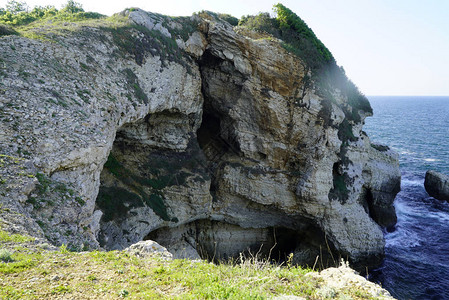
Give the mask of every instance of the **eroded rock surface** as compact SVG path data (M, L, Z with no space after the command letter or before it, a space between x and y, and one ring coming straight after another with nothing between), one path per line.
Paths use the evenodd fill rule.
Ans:
M38 31L53 42L6 35L0 39L0 58L2 63L0 152L6 167L2 167L1 204L9 210L1 213L3 222L11 231L25 231L58 244L67 243L76 248L92 248L123 249L144 239L153 239L180 257L230 258L247 251L281 259L292 252L297 263L312 265L318 256L332 257L339 254L357 264L367 266L376 265L383 256L384 241L381 227L391 227L397 222L392 201L401 186L397 155L387 148L371 144L362 127L368 112L358 109L338 90L332 91L332 101L316 91L307 64L285 49L278 39L260 38L259 34L207 15L178 19L135 10L121 14L130 23L110 24L106 21L89 25L72 24L73 31ZM128 24L141 24L140 30ZM13 53L9 45L16 45Z

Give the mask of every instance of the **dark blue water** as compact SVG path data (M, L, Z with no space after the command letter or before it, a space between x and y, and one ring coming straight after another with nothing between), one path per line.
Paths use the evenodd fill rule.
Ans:
M400 154L400 164L402 176L401 191L395 199L395 205L398 217L398 221L395 232L386 234L386 256L383 267L373 273L372 279L379 282L397 299L449 299L449 203L440 201L428 196L424 188L424 178L426 170L430 169L449 174L449 97L383 97L368 97L374 110L374 117L367 118L364 129L373 141L389 145Z

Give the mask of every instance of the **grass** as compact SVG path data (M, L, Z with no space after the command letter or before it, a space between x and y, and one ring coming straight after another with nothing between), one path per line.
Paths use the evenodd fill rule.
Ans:
M29 242L35 240L32 237L19 234L10 234L7 232L0 229L0 242L9 242L18 243Z
M118 298L141 299L267 299L282 295L294 295L312 299L326 299L317 291L322 283L317 279L307 275L312 270L289 266L284 267L254 260L249 260L231 263L212 264L206 261L174 260L163 260L158 257L138 258L126 252L120 251L102 252L96 251L79 253L62 250L58 251L40 251L34 252L22 249L11 254L13 261L8 263L0 263L0 299L53 299L57 298L90 299L114 299ZM374 299L361 289L351 287L337 291L332 295L340 299Z

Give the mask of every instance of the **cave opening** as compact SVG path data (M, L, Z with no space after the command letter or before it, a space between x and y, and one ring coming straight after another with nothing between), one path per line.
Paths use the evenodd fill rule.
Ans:
M197 138L199 145L207 159L209 163L216 164L229 150L229 145L221 136L221 121L217 114L208 110L203 111L202 121L201 125L197 131Z
M196 128L192 119L196 120L194 116L183 114L175 110L165 110L160 112L148 115L134 122L127 123L117 130L115 139L108 157L100 174L100 184L96 202L96 209L102 212L97 238L101 246L107 249L121 249L142 240L148 232L165 225L174 226L180 222L178 217L182 214L181 203L190 203L206 201L207 197L209 175L205 169L205 160L192 129Z
M301 237L298 231L283 227L274 227L271 229L273 236L274 240L274 244L270 250L269 256L270 260L273 260L279 263L288 261L290 254L295 252L300 243Z
M365 210L372 219L377 222L377 218L375 214L374 203L374 201L371 189L366 189L364 194L365 202Z
M234 261L241 258L250 259L255 258L281 264L289 260L290 255L295 252L298 248L307 249L311 246L310 239L306 234L286 227L248 228L244 228L237 225L219 221L214 221L206 219L201 219L176 227L163 227L150 232L145 236L144 240L153 240L165 247L173 254L175 258L195 258L194 252L198 258L205 259L217 263L228 261ZM315 255L319 252L315 248L315 251L310 251Z

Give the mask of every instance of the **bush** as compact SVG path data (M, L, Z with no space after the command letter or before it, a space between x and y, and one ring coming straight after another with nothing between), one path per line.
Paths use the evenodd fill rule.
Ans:
M7 262L11 262L13 261L12 257L12 253L9 250L5 249L0 249L0 261L7 263Z
M247 27L254 30L268 33L276 37L281 38L279 27L279 22L275 19L270 17L269 13L260 13L255 16L244 16L239 20L238 25Z
M253 30L266 32L283 41L283 47L288 51L296 55L303 60L312 72L312 79L316 85L317 91L322 97L331 101L335 102L331 92L336 89L340 90L343 95L347 98L352 109L345 108L345 115L349 120L360 121L359 109L372 114L372 109L367 99L358 89L346 76L344 69L338 66L332 54L316 36L314 33L302 19L289 9L280 3L274 6L275 18L270 17L269 13L260 13L255 16L245 16L240 19L239 26L243 26Z
M229 23L234 26L237 26L239 21L239 20L231 15L227 14L218 14L218 17L222 19L223 20L227 21Z
M12 0L10 0L6 6L6 8L0 8L0 23L15 26L27 25L37 20L50 19L65 21L79 21L89 19L96 19L105 17L99 13L85 12L82 5L72 0L69 0L62 9L58 11L54 6L37 6L30 10L25 2L19 2Z
M5 26L0 24L0 37L6 35L14 35L18 34L15 30L7 26Z

